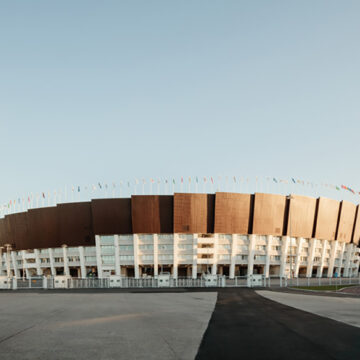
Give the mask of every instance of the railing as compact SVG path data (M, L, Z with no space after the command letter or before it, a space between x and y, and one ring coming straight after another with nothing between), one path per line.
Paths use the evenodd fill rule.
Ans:
M149 277L137 278L116 276L108 278L73 278L64 276L23 278L0 278L0 289L61 289L97 289L120 288L191 288L214 287L269 287L273 288L280 287L296 287L329 286L333 285L339 288L346 285L360 285L360 277L318 278L288 278L271 275L267 278L263 275L237 276L233 278L222 276L202 276L197 278L185 277L174 278L170 276Z

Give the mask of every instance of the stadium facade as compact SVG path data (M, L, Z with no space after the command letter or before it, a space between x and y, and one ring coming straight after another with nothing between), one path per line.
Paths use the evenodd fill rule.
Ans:
M72 203L30 210L26 212L8 215L0 220L0 276L30 277L36 275L68 275L81 278L92 276L102 278L114 275L133 277L155 276L162 272L170 272L174 278L186 276L196 278L205 273L225 275L231 277L259 274L279 276L308 277L358 276L359 264L360 215L358 206L352 203L324 198L314 198L296 195L287 196L261 193L247 194L218 192L214 194L176 193L172 195L135 195L130 198L96 199L89 202Z

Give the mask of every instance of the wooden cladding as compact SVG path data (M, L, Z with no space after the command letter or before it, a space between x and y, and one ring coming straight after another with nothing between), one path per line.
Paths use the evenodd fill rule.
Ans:
M321 240L335 240L336 236L336 232L338 220L340 204L338 201L321 197L318 200L317 208L316 223L314 237Z
M249 234L250 216L252 212L252 203L250 194L226 193L218 192L220 193L216 193L215 202L215 218L214 231L215 233L234 234Z
M215 199L215 195L203 194L194 194L174 193L174 233L213 233Z
M97 199L90 202L60 204L55 207L33 209L26 212L8 215L0 221L0 245L9 244L16 250L38 248L59 247L64 244L71 246L80 246L95 245L95 234L102 235L142 233L146 234L157 233L203 233L250 234L300 237L327 240L337 240L342 242L360 244L360 208L349 202L321 198L317 199L296 195L287 198L281 195L255 193L256 195L219 192L215 194L192 194L176 193L172 196L134 196L130 199Z
M287 226L287 235L292 237L296 237L311 238L313 234L315 222L316 206L317 200L314 198L303 196L291 195L289 202L289 210Z
M173 229L173 196L164 196L152 195L144 196L141 195L137 196L132 196L131 201L133 231L133 233L172 233Z
M285 219L286 197L281 195L274 195L270 194L256 193L255 196L254 210L253 227L253 234L264 235L274 235L279 236L283 235L283 231L284 227Z

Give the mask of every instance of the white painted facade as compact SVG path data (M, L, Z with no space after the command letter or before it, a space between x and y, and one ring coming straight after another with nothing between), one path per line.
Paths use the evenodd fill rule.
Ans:
M0 276L20 276L60 275L84 278L91 272L97 273L97 277L124 276L139 278L146 276L156 276L163 272L170 272L174 278L186 276L196 278L203 274L224 275L231 277L258 274L263 274L267 277L271 276L292 277L331 277L335 276L352 277L359 275L359 266L360 250L356 245L326 240L254 235L224 234L136 234L128 235L96 236L96 246L67 247L21 251L7 251L0 253Z

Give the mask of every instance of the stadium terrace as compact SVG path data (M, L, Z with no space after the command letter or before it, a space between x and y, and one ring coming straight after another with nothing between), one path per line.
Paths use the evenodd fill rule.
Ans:
M158 276L162 272L169 272L173 278L182 277L197 278L203 274L224 275L230 278L262 273L266 278L273 275L284 277L346 277L359 276L359 254L360 220L359 207L352 203L324 198L314 198L296 195L287 196L261 193L249 194L218 192L214 194L176 193L172 195L135 195L130 198L97 199L89 202L68 203L9 215L0 220L0 275L10 277L52 276L63 275L79 278L120 276L138 278Z

